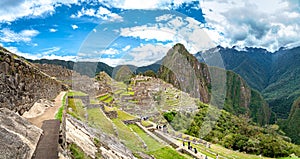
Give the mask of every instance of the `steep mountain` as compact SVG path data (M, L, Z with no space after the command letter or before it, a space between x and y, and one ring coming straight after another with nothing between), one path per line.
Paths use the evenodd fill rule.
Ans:
M22 115L24 112L29 110L35 102L39 99L54 99L58 95L60 91L65 90L67 87L63 84L50 76L41 71L35 66L24 59L12 53L1 47L0 50L0 108L7 108Z
M279 121L279 124L286 133L286 134L292 138L292 141L298 144L300 144L300 97L295 100L292 106L291 111L289 115L288 119Z
M187 51L185 47L181 44L177 44L169 50L167 54L162 60L162 64L158 72L158 77L169 83L173 84L177 88L192 95L193 97L198 98L205 103L208 103L210 100L210 87L211 89L209 71L207 65L198 62L196 58Z
M167 55L163 58L162 65L158 72L158 77L159 77L185 92L190 93L193 97L200 98L201 102L207 103L212 102L211 100L212 91L214 90L214 87L218 87L215 82L213 86L211 82L223 74L225 77L226 83L224 83L225 89L223 101L225 97L225 102L215 102L221 104L217 107L223 108L229 112L238 115L245 115L253 119L253 121L263 125L268 123L270 116L270 110L268 105L260 94L260 93L250 88L244 80L237 74L231 71L227 71L213 67L208 67L206 64L198 62L198 60L185 49L183 45L177 43L173 48L168 51ZM223 91L220 88L219 91ZM219 96L223 94L218 94ZM214 99L218 97L214 97Z
M204 57L208 57L220 55L221 56L226 70L231 70L240 75L244 78L251 87L260 91L269 104L272 110L276 114L277 118L287 118L291 107L293 102L300 94L300 46L292 49L286 49L282 48L274 53L269 52L264 49L256 48L246 48L243 50L239 51L235 48L224 48L219 46L209 50L200 52L195 55L200 62L205 62ZM275 118L273 118L271 122L275 122Z

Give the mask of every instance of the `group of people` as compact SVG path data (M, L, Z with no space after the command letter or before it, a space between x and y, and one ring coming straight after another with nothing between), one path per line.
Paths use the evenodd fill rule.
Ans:
M197 148L193 148L191 145L191 142L190 141L186 142L189 143L187 145L189 150L194 151L195 155L196 154L198 153ZM216 155L216 159L219 159L219 155L217 153ZM209 158L205 155L204 159L208 159ZM183 140L183 147L185 147L185 143ZM201 154L201 156L202 156L202 155Z
M196 154L198 153L197 148L193 148L191 145L191 143L192 142L188 141L188 149L192 151ZM183 142L183 148L185 146L185 142Z

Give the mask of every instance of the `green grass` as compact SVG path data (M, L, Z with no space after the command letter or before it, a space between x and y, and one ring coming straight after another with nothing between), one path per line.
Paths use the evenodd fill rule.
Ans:
M102 101L106 99L110 96L112 96L110 94L107 94L103 95L99 97L98 96L98 100Z
M99 104L99 101L95 99L90 99L90 104Z
M72 145L71 143L69 147L71 154L71 158L74 159L90 159L90 157L85 154L81 148L76 145L77 144L72 143Z
M112 120L116 127L118 132L119 137L123 142L126 146L127 147L134 152L145 151L144 147L143 149L143 144L136 135L134 135L132 131L119 119L112 119Z
M151 122L142 120L141 123L144 127L147 127L153 125Z
M119 119L124 120L131 120L136 119L136 117L126 112L122 111L118 109L117 108L118 117Z
M184 156L180 154L175 150L170 147L166 147L150 152L151 155L154 155L155 158L162 159L183 159L187 158L185 157Z
M175 159L179 159L192 158L186 155L182 155L172 148L168 146L166 146L160 143L151 137L140 128L136 125L128 125L128 127L132 128L133 131L140 136L142 140L146 143L147 147L147 154L155 156L155 158L164 159L171 159L169 158Z
M66 102L66 98L67 94L66 93L63 97L62 101L62 105L58 110L57 114L55 115L55 119L61 120L59 121L62 122L62 118L64 107L65 109Z
M159 149L165 147L165 146L154 139L146 133L140 128L136 125L128 125L128 127L132 128L134 132L136 132L142 139L146 144L148 149L148 151L154 151Z
M243 153L240 152L227 149L219 145L214 145L216 144L211 145L211 148L208 148L203 145L198 145L192 144L192 146L197 148L198 151L210 157L215 157L215 153L216 155L217 153L221 156L225 157L229 159L241 158L244 159L269 159L266 157L260 157L256 155L254 155Z
M103 101L103 102L108 103L110 103L113 99L112 95L111 97L110 95L108 98Z
M102 111L101 112L100 108L94 108L90 109L87 109L88 117L88 121L91 126L97 128L101 129L102 131L106 133L115 135L114 128L113 130L113 125L110 120L106 118Z
M74 90L70 91L66 94L69 96L87 96L87 94L79 91L72 91Z
M68 110L68 112L66 113L68 113L74 117L80 120L83 120L84 119L85 113L84 106L81 100L82 99L78 99L70 98L68 100L68 108L72 108L72 111Z

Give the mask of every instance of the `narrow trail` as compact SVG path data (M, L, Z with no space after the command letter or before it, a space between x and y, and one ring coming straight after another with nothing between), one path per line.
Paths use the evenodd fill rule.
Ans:
M62 106L62 102L63 98L66 93L67 92L62 91L55 99L54 106L52 107L47 108L43 113L43 114L40 115L36 117L32 118L28 118L28 122L29 121L33 124L40 128L42 127L43 121L51 119L55 119L55 116L58 111L58 109Z

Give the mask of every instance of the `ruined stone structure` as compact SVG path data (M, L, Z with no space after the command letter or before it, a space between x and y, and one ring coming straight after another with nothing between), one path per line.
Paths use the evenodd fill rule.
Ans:
M53 78L37 69L33 64L27 63L25 59L22 59L16 55L11 53L3 48L0 48L0 108L7 108L22 115L26 111L28 111L37 100L41 99L45 99L52 100L58 95L60 91L68 89L67 87Z

